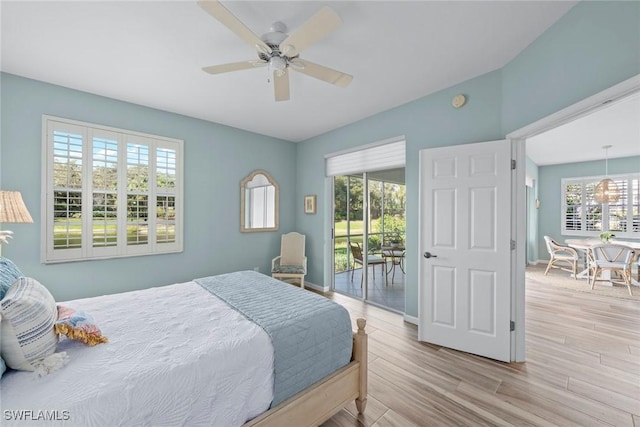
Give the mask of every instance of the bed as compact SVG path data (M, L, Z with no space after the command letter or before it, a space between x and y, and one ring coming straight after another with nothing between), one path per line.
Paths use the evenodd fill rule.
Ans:
M75 425L90 426L169 425L248 426L319 425L354 399L359 412L363 412L366 405L367 371L367 339L364 319L357 319L357 331L353 333L350 317L343 307L325 298L252 271L246 271L202 278L189 282L125 293L63 302L58 304L90 312L109 342L91 347L63 337L55 349L68 355L67 365L40 378L30 371L8 370L2 377L0 386L3 425Z

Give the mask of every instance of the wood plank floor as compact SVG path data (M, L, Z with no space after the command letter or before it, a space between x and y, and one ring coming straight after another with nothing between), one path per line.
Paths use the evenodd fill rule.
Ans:
M354 403L324 423L323 427L348 426L572 426L640 426L640 302L527 283L526 295L526 362L507 364L417 341L417 327L404 322L402 316L338 294L326 295L348 308L355 326L355 317L366 317L369 337L369 390L367 407L364 416L358 416Z

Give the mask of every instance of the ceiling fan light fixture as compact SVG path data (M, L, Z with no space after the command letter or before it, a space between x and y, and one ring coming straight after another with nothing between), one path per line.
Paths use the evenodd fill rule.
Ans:
M270 57L269 64L273 71L279 72L277 71L283 72L286 68L287 64L284 58L283 58L279 56L275 56L271 58Z

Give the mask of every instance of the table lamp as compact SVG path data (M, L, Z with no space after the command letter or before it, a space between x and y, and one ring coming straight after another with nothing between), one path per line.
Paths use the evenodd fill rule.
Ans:
M16 191L12 191L0 190L0 223L33 223L33 220L22 199L20 192ZM7 239L13 238L12 237L13 232L9 230L0 230L0 243L7 243Z

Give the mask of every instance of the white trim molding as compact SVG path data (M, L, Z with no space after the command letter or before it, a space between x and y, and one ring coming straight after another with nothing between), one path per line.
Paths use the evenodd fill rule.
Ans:
M419 325L419 321L418 317L412 316L405 314L403 315L403 319L405 322L413 324L417 326Z

